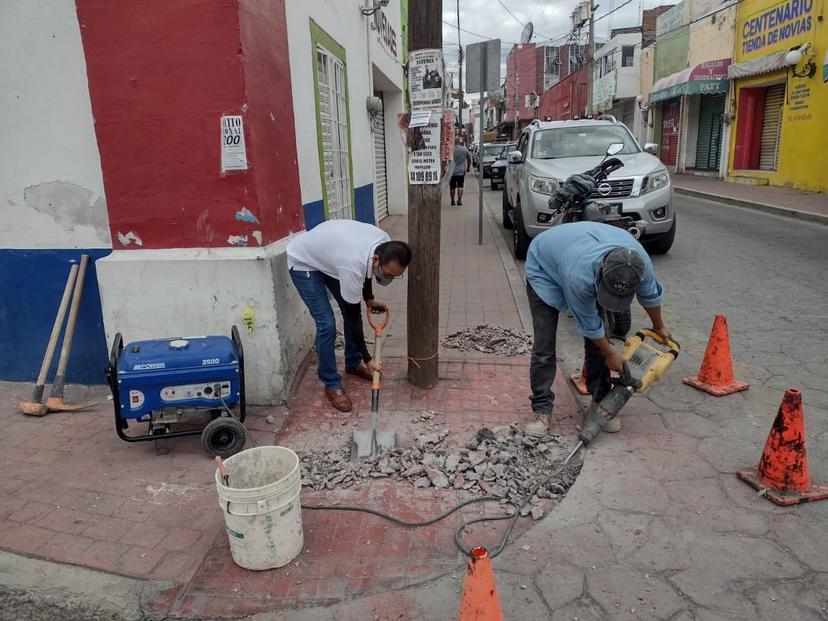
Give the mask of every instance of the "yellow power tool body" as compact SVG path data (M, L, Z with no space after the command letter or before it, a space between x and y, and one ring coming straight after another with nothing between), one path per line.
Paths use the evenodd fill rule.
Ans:
M598 403L592 403L586 415L583 427L578 437L583 446L589 445L600 432L606 423L616 417L633 394L644 392L656 381L664 375L677 357L680 350L678 343L672 340L663 341L657 334L650 330L640 330L626 340L623 355L625 361L621 377L615 380L615 387ZM646 341L647 337L662 347L657 347Z

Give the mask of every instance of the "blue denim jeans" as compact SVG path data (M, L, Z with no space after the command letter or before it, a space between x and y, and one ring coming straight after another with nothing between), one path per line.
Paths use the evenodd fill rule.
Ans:
M337 370L335 349L336 331L336 321L329 299L329 291L342 310L344 302L340 294L339 281L316 271L303 271L291 269L290 275L296 289L309 311L316 325L315 347L318 358L318 376L326 388L341 388L342 377ZM344 335L345 339L345 363L347 369L356 369L362 361L359 349L353 341L352 337L346 327Z

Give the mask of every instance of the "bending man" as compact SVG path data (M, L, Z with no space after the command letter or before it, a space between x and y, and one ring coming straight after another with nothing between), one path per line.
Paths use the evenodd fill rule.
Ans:
M383 287L402 275L412 259L411 250L405 242L391 240L386 232L375 226L351 220L331 220L322 223L291 241L287 249L288 265L292 281L314 320L316 327L315 346L318 358L318 376L324 385L327 398L334 407L343 412L351 411L351 400L342 388L342 378L338 372L335 353L336 325L328 294L333 296L340 308L344 322L346 372L371 382L373 371L382 369L373 363L365 343L360 301L364 300L368 307L386 309L385 305L373 299L372 277Z
M527 290L533 320L534 342L530 366L531 406L536 419L525 427L528 434L545 435L555 403L551 388L556 372L556 334L559 314L568 308L574 316L577 330L584 338L587 388L595 401L603 400L611 388L609 370L622 372L623 356L613 349L605 334L601 309L615 313L627 310L636 296L652 321L653 331L663 338L670 336L661 316L663 289L655 277L651 261L643 247L625 230L606 224L594 222L578 222L554 227L538 235L530 244L526 260ZM604 430L614 432L620 431L620 418L616 416Z

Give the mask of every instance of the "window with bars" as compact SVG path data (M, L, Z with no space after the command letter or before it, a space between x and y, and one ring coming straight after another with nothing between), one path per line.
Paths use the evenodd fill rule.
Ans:
M320 164L324 181L325 207L328 219L345 219L353 217L353 212L350 170L349 133L346 102L345 67L343 62L322 45L316 44L316 71L319 118L319 126L322 157Z

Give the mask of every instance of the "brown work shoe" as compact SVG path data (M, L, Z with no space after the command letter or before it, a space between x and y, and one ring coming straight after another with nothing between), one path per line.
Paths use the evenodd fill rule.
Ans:
M359 366L355 368L351 369L346 369L346 373L356 376L367 381L373 381L373 374L364 363Z
M346 393L340 388L338 389L326 389L325 392L326 396L331 404L338 410L342 412L350 412L352 408L352 402Z

